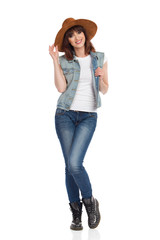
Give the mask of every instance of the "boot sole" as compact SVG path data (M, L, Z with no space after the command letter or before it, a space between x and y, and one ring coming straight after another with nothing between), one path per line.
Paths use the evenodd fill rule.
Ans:
M99 218L99 222L94 226L88 226L92 229L93 229L97 227L98 227L99 224L101 219L101 215Z
M83 230L83 227L81 227L77 228L79 227L75 228L70 227L71 230L80 231L78 230Z

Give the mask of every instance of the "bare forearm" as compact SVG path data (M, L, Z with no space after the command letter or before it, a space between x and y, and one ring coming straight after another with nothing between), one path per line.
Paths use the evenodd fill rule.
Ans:
M55 85L58 91L60 92L64 92L66 89L66 84L67 86L66 80L61 69L59 64L58 61L53 61L54 67L54 79Z
M102 79L99 79L99 90L104 94L106 94L108 90L109 84L104 82Z
M104 94L106 94L108 90L109 85L108 82L108 62L106 61L103 66L103 68L98 67L95 71L95 75L96 77L99 76L99 91L100 91Z

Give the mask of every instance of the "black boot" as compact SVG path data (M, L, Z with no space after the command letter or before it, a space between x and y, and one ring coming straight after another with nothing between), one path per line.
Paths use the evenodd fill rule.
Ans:
M80 206L78 202L72 202L74 203L69 203L70 207L70 209L72 212L73 219L71 224L70 229L75 230L81 230L83 229L81 220L82 210L82 204L80 201Z
M92 197L87 199L83 198L82 200L85 206L87 212L88 218L88 226L91 228L96 228L98 225L100 221L99 203L98 203L97 199L95 199L92 195Z

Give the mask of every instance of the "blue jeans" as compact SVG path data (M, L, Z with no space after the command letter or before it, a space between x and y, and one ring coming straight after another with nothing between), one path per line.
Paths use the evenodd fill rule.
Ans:
M55 114L55 126L57 135L62 149L63 155L65 162L65 183L68 195L69 201L71 202L80 201L79 191L81 192L82 198L90 198L92 195L92 189L89 177L83 165L83 161L90 142L91 140L97 124L97 112L89 112L69 110L69 111L63 109L57 108Z

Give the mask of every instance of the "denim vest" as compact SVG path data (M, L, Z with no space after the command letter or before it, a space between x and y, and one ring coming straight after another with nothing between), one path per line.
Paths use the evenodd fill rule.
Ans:
M67 60L65 57L65 55L60 56L59 58L59 62L63 71L63 73L65 77L67 82L67 86L66 90L62 93L58 99L57 104L57 108L65 109L65 110L69 111L71 105L76 92L80 75L80 66L78 60L76 59L75 52L73 55L73 60ZM92 77L94 90L96 98L96 102L97 108L101 106L101 98L99 92L99 76L97 77L95 77L95 71L98 67L102 68L103 67L104 57L104 53L102 52L94 52L90 51L90 53L92 61Z

